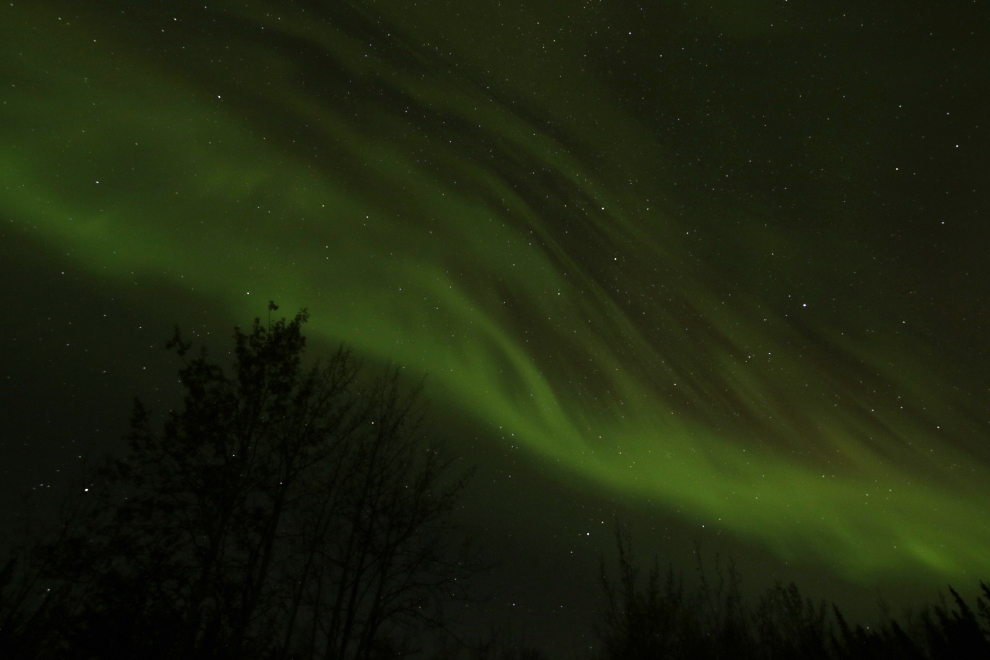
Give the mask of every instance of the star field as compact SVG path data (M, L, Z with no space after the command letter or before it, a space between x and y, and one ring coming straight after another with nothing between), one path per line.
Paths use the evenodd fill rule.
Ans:
M973 580L986 574L989 493L986 214L988 203L987 59L976 3L943 9L913 2L892 13L870 4L744 3L336 3L244 2L134 4L14 3L1 7L0 210L4 239L18 254L8 271L34 300L8 348L28 361L83 365L60 376L90 402L109 368L118 388L158 387L144 371L169 374L156 332L179 319L210 343L276 300L283 309L310 308L309 335L318 346L345 342L373 365L393 360L427 385L439 419L458 420L462 451L501 455L477 485L479 511L500 508L484 494L513 490L499 482L522 479L519 493L553 489L621 503L640 520L675 520L679 530L702 530L853 584ZM608 532L610 513L599 508L581 531L564 523L534 567ZM116 357L112 342L78 335L52 357L72 322L129 333ZM48 302L77 289L103 299L106 309L77 309L72 319ZM541 502L528 500L518 514L520 544L540 521ZM7 436L26 465L40 461L22 437Z

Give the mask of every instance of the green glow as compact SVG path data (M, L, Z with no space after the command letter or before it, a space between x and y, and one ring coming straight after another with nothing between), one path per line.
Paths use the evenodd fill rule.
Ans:
M454 31L439 45L430 40L441 25L415 27L406 9L379 9L407 28L385 51L288 5L239 4L203 15L257 26L256 34L234 34L217 45L196 30L166 24L170 64L98 22L35 6L2 9L16 36L0 47L7 100L0 110L0 210L12 229L68 254L82 266L125 283L155 280L189 288L247 319L274 298L287 310L307 305L314 314L308 331L430 375L430 397L461 410L559 467L559 478L577 478L638 497L762 544L782 557L824 563L857 580L928 570L952 577L983 571L990 548L986 465L972 447L974 407L898 318L881 309L850 316L832 303L838 282L827 282L805 303L724 281L721 265L694 251L690 222L676 215L676 200L659 192L668 156L643 122L612 100L606 83L576 68L581 44L568 44L525 67L508 54L500 66L484 35ZM759 211L727 211L723 231L755 260L815 252L821 239L759 231ZM286 43L309 48L338 69L323 91ZM226 64L222 72L189 66L181 50L207 49ZM857 269L864 255L839 241L833 258ZM340 95L346 77L354 98ZM552 119L554 130L532 116Z

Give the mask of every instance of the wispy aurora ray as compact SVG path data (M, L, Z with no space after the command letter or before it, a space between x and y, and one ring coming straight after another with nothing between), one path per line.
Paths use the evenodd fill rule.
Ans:
M121 282L143 277L185 286L247 318L272 297L289 309L308 305L314 315L308 332L430 375L432 398L504 431L543 460L559 465L558 478L582 479L729 529L786 557L825 563L856 580L927 570L950 576L981 572L990 548L986 457L975 444L981 419L975 401L888 310L863 305L876 291L850 291L838 267L820 273L801 301L726 275L730 266L690 236L700 224L745 258L773 262L780 255L814 255L854 269L868 269L866 251L837 239L761 230L763 209L721 207L725 217L688 218L664 174L675 165L670 146L582 63L581 43L566 41L539 61L487 53L480 24L413 25L399 7L271 3L216 3L134 16L130 6L83 18L60 5L3 8L9 30L0 49L6 101L0 110L0 209L10 228ZM534 19L534 15L506 17L510 27Z

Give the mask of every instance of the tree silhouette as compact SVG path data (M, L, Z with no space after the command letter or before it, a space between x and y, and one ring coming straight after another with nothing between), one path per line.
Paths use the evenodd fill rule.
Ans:
M746 605L741 598L738 579L732 562L724 573L716 556L714 580L707 575L697 547L699 583L694 593L688 592L671 567L663 581L656 559L646 581L640 581L629 532L621 527L616 527L617 577L610 577L603 559L600 571L603 599L598 614L597 632L602 644L598 660L658 660L664 658L702 659L805 660L823 659L862 660L985 660L990 657L990 631L979 620L990 622L990 586L981 582L983 597L976 599L979 618L956 591L949 587L955 608L944 603L922 609L917 616L907 612L904 623L895 622L882 604L879 626L850 626L834 604L830 613L824 602L817 604L802 597L797 586L776 584L766 590L753 608Z
M451 458L440 444L430 441L423 425L418 387L405 388L395 367L376 378L363 378L359 364L344 347L309 368L303 368L305 309L290 322L255 322L249 334L236 329L233 375L209 360L205 348L194 358L177 327L169 346L184 360L178 375L185 392L181 410L170 411L159 430L142 403L135 402L126 456L107 459L66 506L56 533L18 557L29 564L13 594L34 590L35 597L0 603L9 647L32 657L155 658L369 658L407 653L418 632L443 625L444 603L467 597L466 580L480 565L466 546L454 547L449 513L465 486L467 476L450 477ZM0 576L10 582L13 563Z

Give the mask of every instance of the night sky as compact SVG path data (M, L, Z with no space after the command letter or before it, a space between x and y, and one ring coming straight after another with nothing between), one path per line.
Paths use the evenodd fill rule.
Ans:
M630 524L640 552L691 570L691 542L736 560L751 593L792 578L812 596L871 605L878 588L896 604L930 596L949 581L966 593L990 576L990 355L986 340L990 323L990 6L985 2L630 1L600 0L345 1L59 2L33 0L0 5L0 279L5 320L0 362L0 509L10 521L24 490L56 492L86 455L119 448L134 394L160 413L178 401L177 360L163 349L175 322L224 357L234 324L247 325L274 299L288 317L307 306L311 355L346 341L372 369L391 360L425 382L435 429L478 474L459 514L462 525L503 567L478 583L494 595L487 611L492 623L508 620L554 650L588 646L597 561L617 517Z

